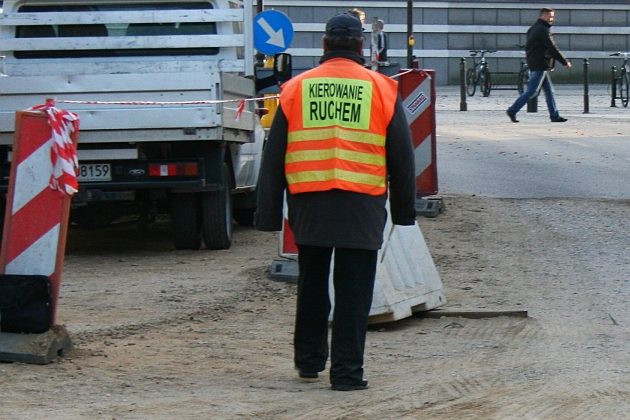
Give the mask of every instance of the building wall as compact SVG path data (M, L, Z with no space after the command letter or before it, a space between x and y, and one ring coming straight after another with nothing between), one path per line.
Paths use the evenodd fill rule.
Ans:
M461 57L469 57L471 49L490 49L498 52L488 55L488 62L494 72L517 72L524 53L520 45L524 45L526 30L536 21L540 7L555 7L557 20L552 30L560 48L573 63L573 69L558 71L554 76L554 82L576 82L582 80L584 59L589 59L589 71L592 82L605 83L610 76L610 66L619 64L621 60L608 57L611 52L630 50L630 0L608 0L603 2L574 0L568 1L556 0L552 3L539 1L507 2L488 0L423 1L415 0L413 4L413 30L415 41L413 53L422 68L432 68L437 70L439 84L458 83ZM280 10L287 14L294 24L294 39L288 52L294 55L294 67L299 70L315 67L321 54L321 39L327 19L356 6L366 12L365 30L371 31L371 21L376 17L385 20L385 30L389 37L389 62L399 62L404 68L407 63L407 1L388 1L264 0L264 8ZM369 57L369 35L365 55Z

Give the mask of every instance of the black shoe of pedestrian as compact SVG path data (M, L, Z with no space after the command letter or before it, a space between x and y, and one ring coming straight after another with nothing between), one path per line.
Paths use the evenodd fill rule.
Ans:
M298 377L302 380L306 382L316 381L319 377L317 372L306 372L299 369L297 369L298 373Z
M331 386L331 389L335 391L349 391L364 390L369 388L368 383L368 381L364 380L360 382L355 384L334 384L334 382Z
M517 123L520 121L516 119L516 114L508 110L507 109L506 113L510 119L512 123Z
M567 120L567 119L559 116L555 118L551 118L551 122L566 122Z

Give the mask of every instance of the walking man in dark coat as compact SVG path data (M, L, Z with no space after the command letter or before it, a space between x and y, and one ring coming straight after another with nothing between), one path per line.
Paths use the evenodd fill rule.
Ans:
M549 72L554 68L556 59L565 67L571 68L572 64L563 55L557 47L550 31L555 19L555 10L548 8L541 8L537 22L527 31L526 56L529 72L529 81L526 89L506 112L512 122L517 123L516 115L527 102L540 91L541 85L544 91L551 122L564 122L568 120L560 116L555 102L554 91Z

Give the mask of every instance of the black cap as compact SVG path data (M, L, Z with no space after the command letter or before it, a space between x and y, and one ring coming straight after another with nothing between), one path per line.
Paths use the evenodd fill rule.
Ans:
M359 38L363 36L363 30L361 22L355 15L348 13L342 13L331 18L326 25L326 36L345 37L350 37Z

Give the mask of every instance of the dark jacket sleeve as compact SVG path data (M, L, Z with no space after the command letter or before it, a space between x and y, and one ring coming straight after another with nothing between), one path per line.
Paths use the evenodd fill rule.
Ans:
M408 123L399 97L396 102L394 114L387 130L386 148L387 164L389 176L389 193L391 217L394 224L401 225L414 225L416 216L415 209L415 174L414 153Z
M567 66L567 61L563 54L561 53L554 40L552 33L548 29L544 35L544 43L546 50L547 55L552 57L557 60L563 65Z
M287 143L287 120L280 105L276 112L263 153L263 157L258 182L257 193L256 228L262 231L278 231L282 230L284 193L287 186L284 167L284 161Z
M560 51L554 41L549 25L540 19L528 30L527 37L527 43L526 50L528 67L532 70L545 70L552 69L556 60L566 66L568 62Z

